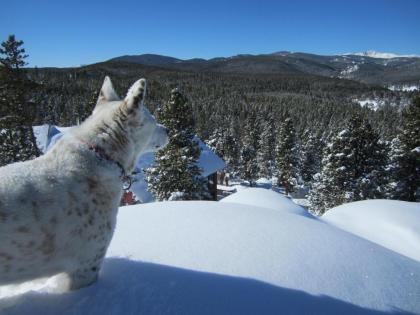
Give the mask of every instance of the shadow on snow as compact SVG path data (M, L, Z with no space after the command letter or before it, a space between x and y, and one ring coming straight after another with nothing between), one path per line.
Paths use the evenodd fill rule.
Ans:
M29 292L15 298L12 303L4 299L1 303L9 302L12 306L3 309L0 313L5 314L43 314L152 314L334 314L390 314L385 312L368 309L326 296L314 296L301 291L274 286L263 282L250 279L194 271L155 264L135 261L119 258L108 258L104 262L98 282L91 286L77 291L61 294ZM392 314L399 311L393 309Z

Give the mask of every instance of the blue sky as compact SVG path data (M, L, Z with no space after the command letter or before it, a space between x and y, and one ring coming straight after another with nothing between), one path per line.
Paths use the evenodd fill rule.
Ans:
M9 34L15 34L18 39L24 40L30 66L71 66L96 62L127 54L155 53L182 58L228 56L245 53L258 54L284 50L310 52L320 54L330 54L373 50L406 54L420 54L420 0L359 0L343 1L339 0L243 1L191 1L130 0L110 1L86 0L80 1L50 0L3 1L0 13L0 41L5 40Z

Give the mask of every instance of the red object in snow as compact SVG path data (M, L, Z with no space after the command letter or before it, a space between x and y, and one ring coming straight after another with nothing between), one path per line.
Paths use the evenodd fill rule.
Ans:
M136 204L136 201L134 195L132 191L124 191L121 201L121 204L124 205L131 205Z

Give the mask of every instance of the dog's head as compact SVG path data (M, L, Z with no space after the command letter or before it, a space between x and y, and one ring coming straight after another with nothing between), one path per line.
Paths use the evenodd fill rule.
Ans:
M158 150L164 147L168 142L167 131L165 127L157 123L154 117L143 104L146 92L146 79L141 79L135 82L129 89L125 98L121 100L115 91L109 77L106 77L102 86L96 106L90 118L88 119L86 128L90 129L90 134L94 133L96 144L102 146L110 155L119 157L124 156L126 170L132 170L139 156L144 153Z

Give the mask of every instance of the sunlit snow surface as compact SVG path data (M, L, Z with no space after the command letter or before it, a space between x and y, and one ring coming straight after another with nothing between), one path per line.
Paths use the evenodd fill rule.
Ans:
M420 203L389 200L368 200L341 205L329 210L322 217L323 220L342 229L381 245L420 262Z
M321 220L304 216L293 210L293 205L278 198L280 204L264 202L268 195L262 188L260 195L254 190L248 204L226 202L167 202L130 206L120 208L116 230L97 283L89 287L70 293L52 293L59 280L50 279L46 285L38 282L26 283L23 294L16 288L0 291L4 295L20 294L0 300L0 314L254 314L386 314L396 312L420 313L420 263L369 241L332 226ZM256 207L254 198L261 200L262 207ZM367 220L376 219L378 215L367 215ZM269 196L272 202L277 197Z
M301 215L309 217L313 217L307 210L293 202L290 198L288 198L283 195L268 189L254 188L249 188L241 190L236 193L222 199L220 202L236 203L248 205L252 205L258 207L262 207Z

